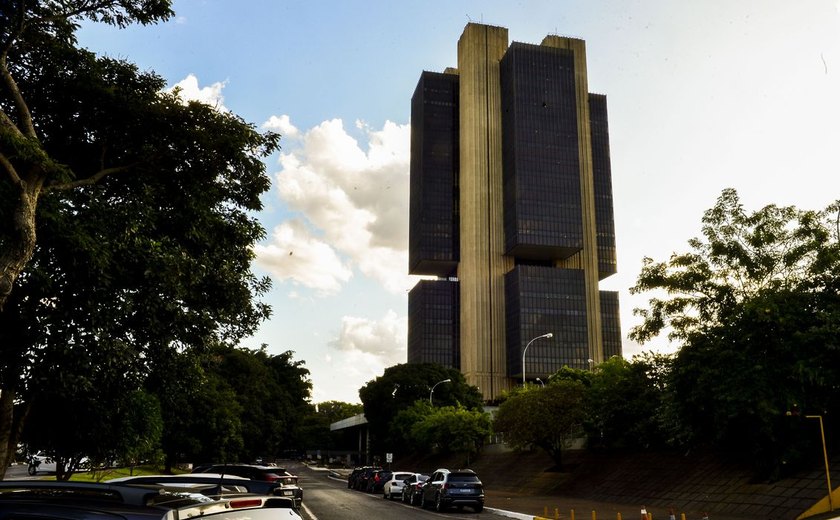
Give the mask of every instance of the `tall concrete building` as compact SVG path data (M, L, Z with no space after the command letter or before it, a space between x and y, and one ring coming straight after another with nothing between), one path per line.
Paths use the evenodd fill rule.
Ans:
M418 283L409 294L408 363L433 362L460 369L469 383L478 386L489 402L523 379L545 378L564 366L587 369L622 350L617 293L599 290L599 281L616 272L616 262L606 97L588 93L585 44L582 40L547 35L541 44L508 43L507 28L468 23L458 43L458 66L441 73L423 71L412 99L409 273L438 277Z

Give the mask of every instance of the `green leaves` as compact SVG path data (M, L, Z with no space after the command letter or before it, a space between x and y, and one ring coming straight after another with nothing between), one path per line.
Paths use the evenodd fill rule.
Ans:
M643 323L631 330L630 337L640 342L648 341L665 330L672 339L686 340L691 334L723 323L735 313L739 305L763 291L808 289L817 281L836 272L839 267L837 242L829 242L831 208L823 212L804 211L791 207L768 206L749 214L743 207L735 190L723 190L714 207L704 213L702 231L703 237L689 240L690 252L672 255L668 262L657 262L647 257L631 293L653 292L658 295L650 299L648 309L636 309L634 313L644 318Z
M761 476L775 478L807 461L809 442L793 432L783 419L785 411L795 402L811 413L840 412L840 392L834 383L840 375L840 354L837 347L840 336L840 254L837 203L820 212L770 205L751 213L744 210L735 190L724 190L714 207L703 215L702 237L689 240L690 253L674 254L666 263L646 259L633 292L654 292L647 309L636 309L644 321L630 332L631 338L644 342L665 331L681 344L663 395L668 437L689 446L706 446L731 452L734 456L754 463Z
M586 386L581 381L569 379L555 379L545 386L529 386L515 392L500 404L493 425L494 430L504 434L505 442L517 449L527 449L534 445L544 449L554 460L559 467L562 463L562 451L570 446L572 440L583 435L583 424L585 417L585 404Z
M441 383L435 388L433 398L435 406L457 405L472 410L480 410L483 404L478 388L467 385L463 375L458 370L434 364L399 364L386 369L383 375L368 383L359 390L360 398L364 406L364 412L370 426L372 436L375 447L382 451L392 451L403 444L405 429L396 431L392 430L392 421L401 411L414 405L416 401L425 400L428 404L431 388L436 384L446 379L452 380L448 383Z

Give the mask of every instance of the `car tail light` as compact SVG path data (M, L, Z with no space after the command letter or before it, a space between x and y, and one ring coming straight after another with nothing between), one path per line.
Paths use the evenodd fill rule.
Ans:
M272 473L267 473L263 475L263 480L271 482L273 482L281 478L279 475Z
M231 500L230 504L232 508L243 508L258 507L262 505L262 499L238 499L236 500Z

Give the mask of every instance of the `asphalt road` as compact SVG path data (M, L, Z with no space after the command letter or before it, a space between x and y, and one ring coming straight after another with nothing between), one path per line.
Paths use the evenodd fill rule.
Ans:
M456 519L503 518L487 511L477 514L466 508L460 512L455 509L442 514L429 510L423 510L416 506L409 506L397 500L392 501L384 499L381 494L375 495L365 493L347 488L346 481L329 478L327 473L312 470L303 465L289 464L286 469L300 477L299 484L304 490L302 516L307 520L388 520L397 519L404 520L443 518Z
M28 475L28 467L24 463L19 465L12 465L8 467L5 476L5 480L17 480L33 478ZM46 472L40 472L37 476L43 476L51 474Z

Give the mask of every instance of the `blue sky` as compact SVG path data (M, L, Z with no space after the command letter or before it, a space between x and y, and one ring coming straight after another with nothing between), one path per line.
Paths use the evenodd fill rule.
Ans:
M336 400L359 402L357 389L394 363L405 362L407 291L416 280L407 276L409 103L421 71L456 66L457 40L468 21L508 27L510 40L538 44L547 33L586 39L590 91L606 94L608 102L619 272L601 285L620 292L623 335L638 321L631 310L644 305L648 297L629 294L645 255L661 261L674 252L687 250L687 240L699 234L700 218L724 188L734 187L749 211L771 203L819 210L840 197L840 17L837 0L702 0L678 3L669 0L405 1L176 0L176 19L161 25L121 29L85 24L79 42L96 52L133 61L145 70L154 70L187 96L201 99L283 134L282 151L265 161L274 182L259 216L269 235L257 248L256 271L271 276L273 316L244 346L268 345L270 352L294 351L311 372L315 401ZM641 346L625 341L625 357L647 350L673 351L663 339Z

